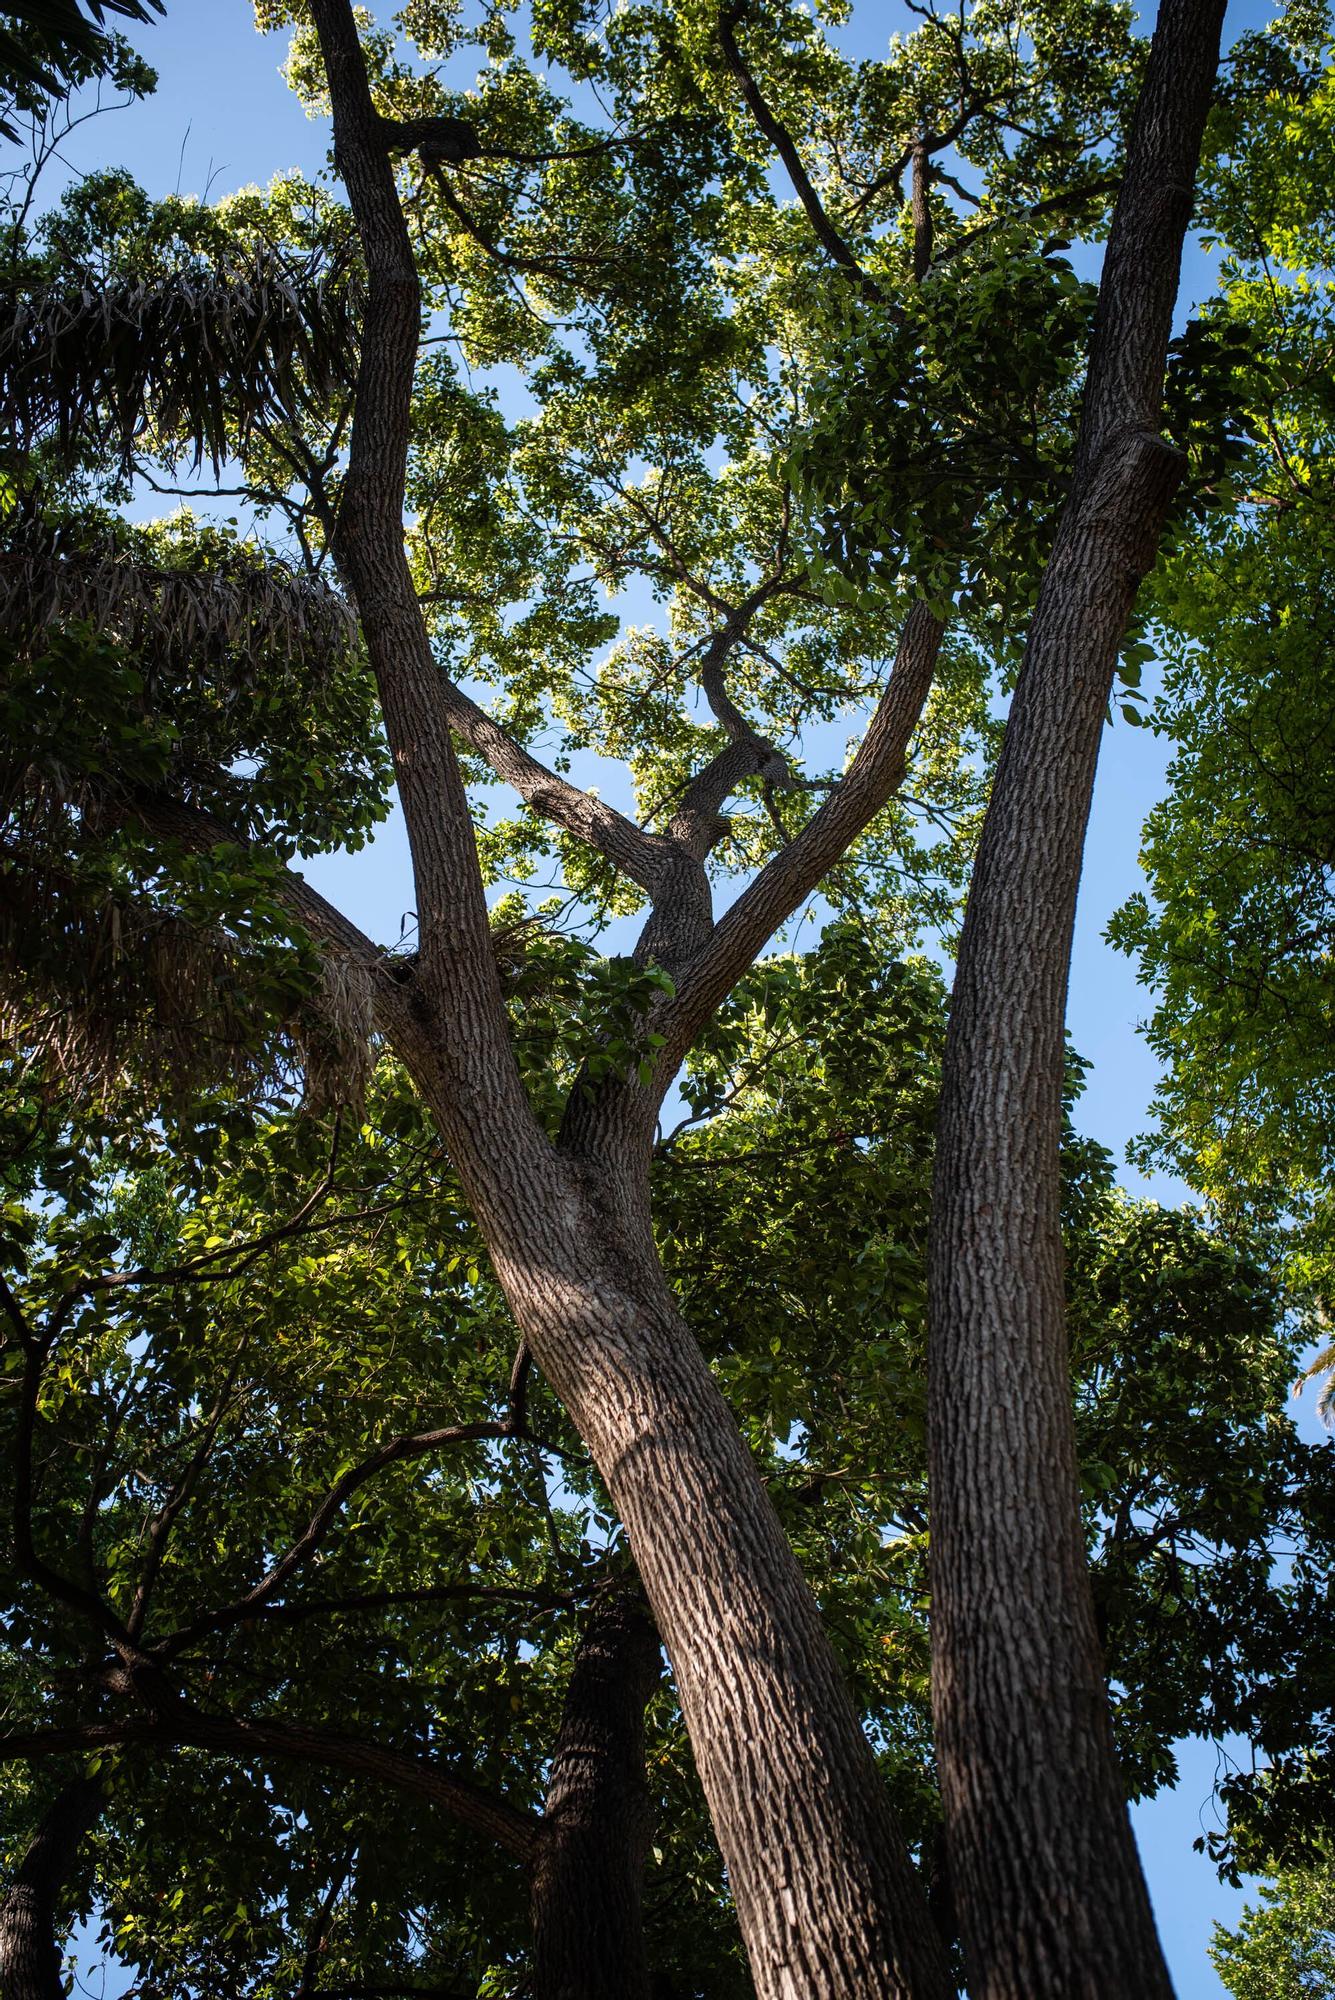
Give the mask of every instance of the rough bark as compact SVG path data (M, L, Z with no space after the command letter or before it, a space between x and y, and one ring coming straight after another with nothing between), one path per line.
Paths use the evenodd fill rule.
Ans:
M897 790L905 774L909 745L931 689L945 626L919 601L907 614L890 675L861 745L840 784L795 837L779 851L719 918L708 938L678 976L678 996L656 1023L668 1038L663 1062L670 1076L700 1030L774 934L855 841Z
M1115 662L1138 585L1151 563L1182 465L1157 433L1164 363L1203 125L1218 55L1222 0L1163 0L1105 262L1073 483L1033 622L975 868L952 1003L937 1154L929 1363L934 1705L952 1877L974 2000L1142 1999L1171 1993L1117 1774L1081 1532L1064 1318L1059 1179L1064 1016L1072 930L1090 796Z
M530 1894L535 1958L534 2000L649 2000L650 1983L642 1920L643 1877L652 1831L652 1814L645 1772L645 1709L661 1672L658 1636L642 1599L621 1583L605 1587L586 1618L564 1702L562 1720L550 1768L543 1823Z
M80 1842L98 1817L102 1800L102 1785L96 1777L81 1776L65 1786L46 1813L0 1903L0 1995L5 2000L64 2000L63 1956L56 1939L63 1892L74 1865Z
M593 1163L559 1162L556 1183L534 1212L512 1214L492 1235L492 1258L534 1353L593 1453L622 1520L665 1645L762 2000L877 2000L884 1995L944 1996L952 1991L936 1931L814 1603L749 1453L689 1330L675 1313L627 1176L605 1174Z
M437 1120L486 1238L499 1279L535 1358L591 1449L623 1521L674 1671L704 1788L727 1864L760 2000L941 1999L952 1990L923 1896L814 1604L742 1440L692 1336L672 1308L647 1228L647 1138L639 1115L600 1136L582 1128L576 1158L553 1149L533 1119L511 1049L492 956L468 810L448 736L451 720L402 553L403 485L420 306L412 254L347 0L311 0L333 100L336 151L363 241L369 280L356 406L335 556L357 603L378 685L412 850L422 942L414 1016L399 1021L399 1046ZM885 799L867 786L868 815Z

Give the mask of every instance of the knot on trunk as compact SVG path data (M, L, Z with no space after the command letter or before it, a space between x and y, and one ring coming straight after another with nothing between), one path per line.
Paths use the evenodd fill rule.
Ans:
M1075 507L1076 526L1083 532L1112 538L1122 552L1132 581L1138 584L1154 564L1167 513L1187 468L1187 455L1150 427L1119 429L1104 439L1095 456Z
M402 120L382 116L379 120L379 130L387 148L418 152L425 165L456 164L482 156L483 148L475 129L464 120L448 116L427 116Z

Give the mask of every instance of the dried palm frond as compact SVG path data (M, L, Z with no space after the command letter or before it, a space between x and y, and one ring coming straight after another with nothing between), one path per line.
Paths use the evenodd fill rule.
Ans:
M291 420L323 412L350 390L355 378L359 316L352 267L314 252L299 261L262 248L208 264L200 260L145 275L108 276L88 270L64 276L39 291L9 295L0 324L0 422L14 449L25 453L44 440L69 459L87 448L116 451L125 460L142 441L168 453L185 446L198 466L207 455L216 469L230 452L247 445L257 423L280 412Z
M307 1105L315 1111L347 1106L359 1119L364 1111L366 1091L374 1064L372 1046L375 1024L375 989L369 969L346 955L326 952L321 961L319 986L295 1024L295 1037L300 1053Z
M358 621L345 598L318 578L299 575L271 556L260 556L240 543L224 556L214 549L207 567L177 567L141 561L117 532L31 521L15 526L0 545L0 628L19 645L39 645L47 634L82 621L144 663L203 667L229 658L334 661L352 653L359 641Z
M330 954L312 979L309 959L280 939L256 942L217 923L202 923L160 901L81 880L78 870L32 864L12 848L0 848L0 1037L40 1075L83 1098L105 1101L128 1083L179 1109L198 1093L222 1085L291 1088L304 1078L306 1101L317 1111L344 1104L360 1112L372 1063L373 992L369 973L351 961Z
M237 949L214 928L201 929L169 911L82 885L75 875L27 867L11 854L0 868L0 1035L35 1066L81 1095L103 1099L129 1073L169 1099L178 1100L190 1089L239 1077L256 1067L256 1023Z

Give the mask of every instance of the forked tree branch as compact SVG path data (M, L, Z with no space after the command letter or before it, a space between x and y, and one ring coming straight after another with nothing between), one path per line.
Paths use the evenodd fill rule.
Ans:
M655 1024L666 1040L661 1066L669 1077L702 1027L767 942L861 834L903 781L909 743L930 691L945 625L920 601L908 613L889 680L863 740L842 780L795 838L769 861L722 917L680 978L676 998L663 1009Z
M423 947L414 977L402 985L388 974L381 952L295 875L285 878L283 898L316 937L375 972L377 1017L432 1102L466 1184L490 1178L497 1114L502 1111L523 1151L545 1149L518 1076L495 968L467 802L449 739L454 730L539 812L591 844L648 891L659 910L658 932L678 931L689 946L681 993L665 1013L670 1032L660 1069L664 1081L710 1014L768 939L868 824L902 778L907 744L930 687L942 627L920 605L910 614L886 691L850 770L802 832L771 861L712 931L697 874L719 831L718 810L734 785L772 761L767 747L736 711L712 659L706 691L735 741L694 778L668 835L652 835L549 771L438 671L402 551L402 512L411 392L419 331L420 293L410 244L348 0L311 0L335 109L335 143L368 261L369 285L361 363L336 553L356 600L378 682L412 849ZM858 266L825 215L788 136L773 119L736 48L733 11L721 30L740 67L739 82L787 164L814 230L839 261ZM443 1087L440 1035L458 1026L472 1057L469 1088ZM208 837L187 808L166 808L178 831Z
M503 1439L512 1435L508 1419L447 1426L427 1432L395 1435L341 1475L322 1497L305 1529L253 1588L229 1605L202 1615L152 1648L156 1658L174 1658L209 1631L241 1622L258 1614L285 1586L294 1573L310 1559L351 1496L386 1466L464 1443Z

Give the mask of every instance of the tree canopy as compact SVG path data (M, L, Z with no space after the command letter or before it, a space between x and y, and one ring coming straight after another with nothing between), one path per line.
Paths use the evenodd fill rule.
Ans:
M1221 6L1164 0L1153 40L1112 0L995 0L912 11L881 57L856 53L844 9L658 0L382 10L257 0L258 25L291 29L290 86L334 131L328 172L200 203L103 171L41 196L76 86L152 87L104 8L16 10L0 36L7 130L34 136L8 185L0 355L0 968L7 1550L0 1977L8 2000L49 2000L71 1924L90 1913L143 1996L820 1996L1170 1993L1125 1809L1173 1780L1176 1740L1238 1733L1255 1760L1221 1788L1220 1868L1278 1874L1278 1900L1216 1953L1241 1979L1277 1923L1302 1957L1331 1830L1331 1452L1298 1438L1285 1399L1329 1312L1330 780L1326 582L1331 88L1326 10L1294 2L1215 59ZM1145 831L1146 889L1113 924L1155 991L1158 1149L1203 1200L1184 1212L1134 1199L1070 1120L1083 1066L1062 1035L1070 929L1098 737L1114 715L1171 738L1170 790ZM416 909L367 937L301 875L308 858L361 848L397 806L411 846ZM1170 341L1182 243L1191 220L1221 246L1219 292Z

